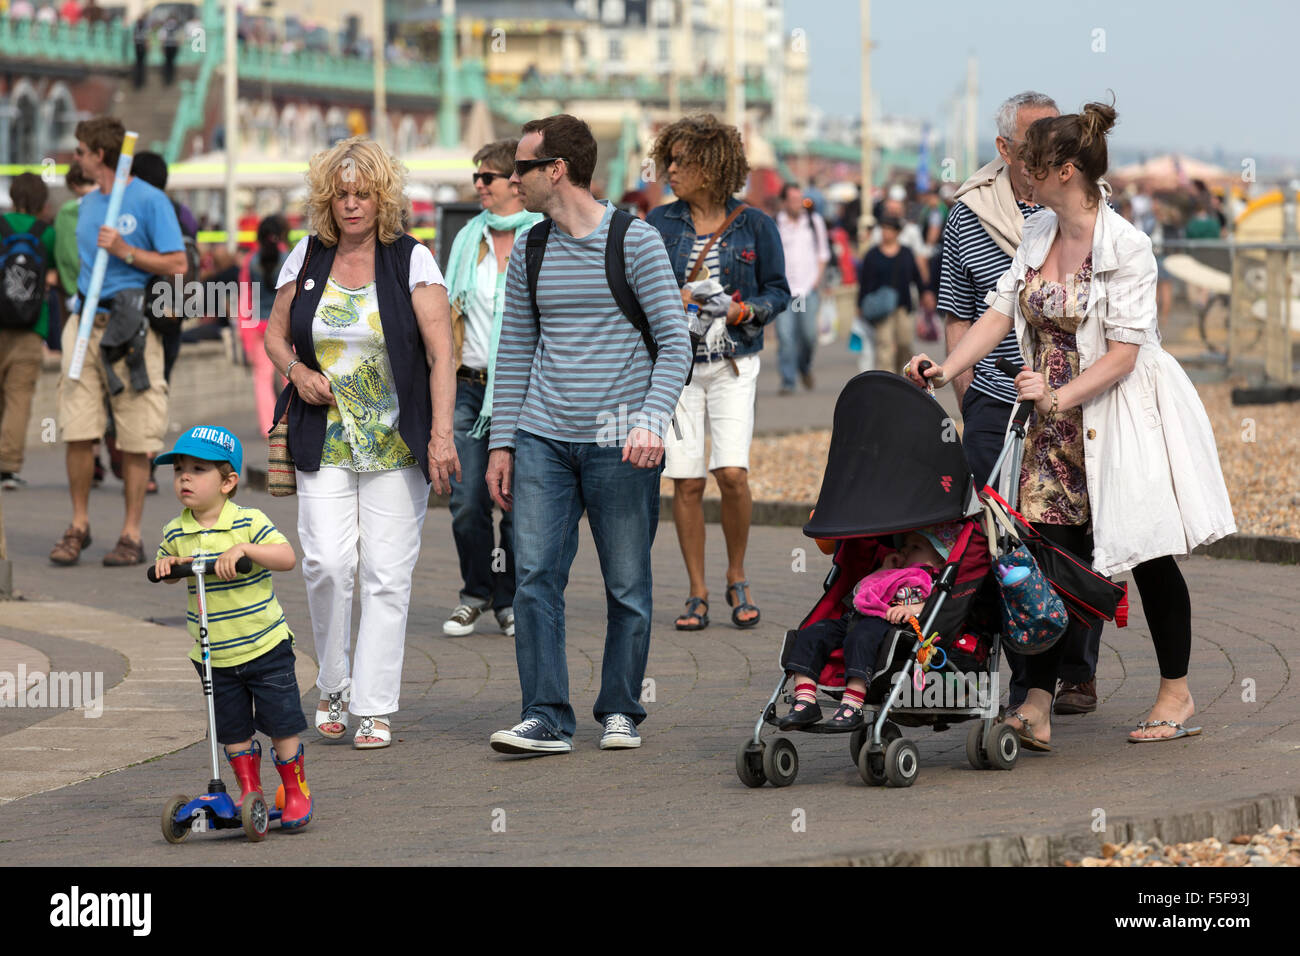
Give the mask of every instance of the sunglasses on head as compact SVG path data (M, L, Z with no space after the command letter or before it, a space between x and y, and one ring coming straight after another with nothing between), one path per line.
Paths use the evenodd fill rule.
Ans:
M481 181L485 187L490 187L495 180L500 179L509 179L509 174L497 172L484 172L482 173L475 173L472 178L472 182L476 185Z
M521 177L531 170L560 160L563 157L552 157L548 158L540 158L525 160L516 160L514 164L515 174Z

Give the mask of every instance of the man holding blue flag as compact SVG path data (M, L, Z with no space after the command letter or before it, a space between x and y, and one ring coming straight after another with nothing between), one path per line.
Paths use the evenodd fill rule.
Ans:
M105 566L126 566L144 563L141 527L150 456L163 448L168 416L168 394L163 372L163 345L143 309L144 289L151 275L173 276L186 270L184 243L174 209L165 194L142 181L129 177L121 191L121 207L115 223L105 222L125 134L123 123L112 117L100 117L80 122L75 129L77 163L98 188L84 196L76 222L79 260L78 293L84 303L99 248L109 254L81 377L68 376L77 343L79 315L69 315L63 330L63 367L58 392L58 423L67 446L66 464L73 507L73 521L50 554L52 563L74 565L91 540L88 509L94 466L93 442L102 436L107 426L105 399L111 407L123 461L125 512L122 532L114 548L103 557Z

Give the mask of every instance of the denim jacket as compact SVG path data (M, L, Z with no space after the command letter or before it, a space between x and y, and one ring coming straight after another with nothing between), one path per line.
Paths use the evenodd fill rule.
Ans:
M752 319L727 329L736 346L734 356L759 353L763 347L763 327L789 306L791 295L786 278L783 248L775 221L752 205L741 213L715 242L721 274L719 279L727 293L739 291L741 299L753 309ZM652 209L645 220L660 231L679 284L684 286L696 234L688 203L679 201ZM728 215L740 202L732 197L725 202Z

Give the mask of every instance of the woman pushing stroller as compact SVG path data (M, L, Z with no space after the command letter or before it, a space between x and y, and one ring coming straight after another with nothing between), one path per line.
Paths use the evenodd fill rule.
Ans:
M1105 204L1101 179L1107 168L1106 136L1117 116L1112 106L1090 102L1081 113L1042 119L1031 125L1018 154L1034 183L1035 200L1047 208L1026 220L1023 238L1010 267L988 298L989 308L942 364L917 372L928 355L915 356L903 371L917 385L943 386L984 358L1014 325L1026 364L1015 380L1019 400L1035 404L1019 481L1021 512L1044 537L1092 561L1096 572L1109 576L1131 570L1145 610L1162 677L1155 704L1128 739L1138 744L1199 734L1200 728L1187 725L1195 710L1187 679L1191 640L1190 597L1174 557L1236 531L1209 420L1192 384L1175 359L1161 348L1156 313L1156 265L1148 238ZM1024 659L1030 691L1023 705L1007 717L1027 749L1050 750L1050 715L1058 661L1064 640L1046 652Z
M899 548L883 557L879 568L861 579L843 603L851 605L840 618L820 620L796 632L786 663L788 676L795 681L794 698L790 712L777 723L780 730L803 728L821 722L823 714L816 700L817 680L833 650L843 647L846 685L840 706L826 724L837 731L852 731L863 723L862 709L878 655L890 629L920 615L933 586L934 577L946 561L959 532L959 524L951 522L904 534Z

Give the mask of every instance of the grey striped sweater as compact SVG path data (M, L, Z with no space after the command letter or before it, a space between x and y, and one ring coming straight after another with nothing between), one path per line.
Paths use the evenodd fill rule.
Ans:
M527 292L524 239L515 243L508 266L501 333L496 362L489 449L514 448L517 428L555 440L622 444L633 427L646 427L663 437L685 382L690 355L686 318L670 261L658 232L638 219L631 224L624 243L628 278L645 312L658 347L658 359L653 364L640 335L617 306L605 278L604 253L612 207L608 205L600 226L591 235L577 239L553 226L538 281L537 300L541 315L540 338Z

